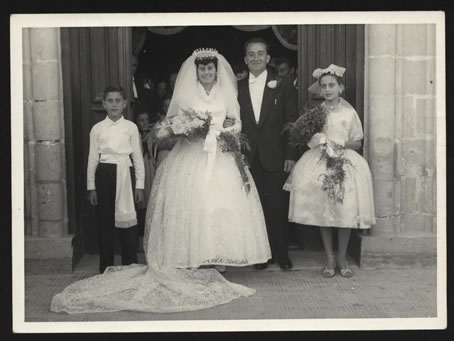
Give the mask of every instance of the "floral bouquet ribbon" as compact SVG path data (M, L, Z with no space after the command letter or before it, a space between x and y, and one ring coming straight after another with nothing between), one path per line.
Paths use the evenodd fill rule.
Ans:
M211 126L206 136L203 150L208 153L206 166L205 171L205 180L208 182L211 178L215 162L216 157L217 145L217 138L220 134L220 131L213 126Z

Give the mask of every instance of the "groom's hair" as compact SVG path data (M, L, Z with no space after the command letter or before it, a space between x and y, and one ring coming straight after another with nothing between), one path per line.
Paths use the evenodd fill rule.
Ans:
M255 37L245 42L244 47L244 55L246 55L248 46L253 43L260 43L264 45L266 49L268 56L270 53L270 44L262 38L258 37Z

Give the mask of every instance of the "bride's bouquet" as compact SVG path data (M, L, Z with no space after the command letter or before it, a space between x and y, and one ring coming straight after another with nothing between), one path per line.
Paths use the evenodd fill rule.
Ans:
M149 134L152 142L165 149L170 149L175 145L178 140L182 139L191 142L205 139L209 132L212 118L210 112L200 113L191 109L183 111L177 115L170 118L165 118L155 124ZM246 192L250 192L250 185L246 170L247 166L244 159L241 149L249 149L249 145L245 136L241 133L229 132L221 132L217 137L221 151L224 153L232 153L240 173Z
M342 204L345 192L345 172L344 165L352 163L344 155L344 147L331 140L326 139L326 142L320 145L320 158L319 162L326 162L326 173L318 176L322 178L322 189L327 193L328 197L332 199L337 203ZM300 116L294 123L288 123L283 130L289 134L289 144L293 147L298 147L301 149L306 146L313 136L318 133L321 133L325 125L328 113L326 108L319 106L306 106L302 111Z
M208 133L211 122L211 116L209 112L199 113L191 109L189 110L184 110L180 113L170 118L165 118L154 125L150 132L150 137L152 141L162 147L163 146L170 148L180 139L184 139L190 141L194 141L205 138Z

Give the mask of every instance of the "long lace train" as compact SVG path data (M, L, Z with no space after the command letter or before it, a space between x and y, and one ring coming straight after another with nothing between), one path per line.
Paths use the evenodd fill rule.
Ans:
M108 268L105 273L88 278L74 283L53 298L51 306L53 312L81 313L112 312L123 310L166 313L197 310L210 308L218 305L227 303L238 297L254 295L255 290L228 281L214 269L182 269L154 270L144 265L135 264L129 266Z
M54 297L51 306L51 311L73 313L112 312L123 310L164 313L200 310L227 303L234 299L253 295L256 290L228 281L214 269L197 269L200 265L215 264L242 266L265 262L271 257L264 219L257 191L254 185L248 195L244 190L239 172L231 155L218 151L211 181L207 183L203 172L206 162L206 154L201 143L186 144L177 144L158 169L155 177L147 213L144 243L147 265L134 264L129 266L108 267L104 273L73 283Z

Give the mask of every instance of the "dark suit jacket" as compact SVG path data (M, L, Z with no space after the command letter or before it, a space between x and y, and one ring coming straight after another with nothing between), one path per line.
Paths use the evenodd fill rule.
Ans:
M256 123L251 100L249 88L249 81L248 77L238 82L238 99L240 106L240 112L242 123L242 132L247 135L251 149L250 151L244 151L250 165L252 165L257 152L263 168L268 171L284 171L284 160L296 160L298 156L298 150L289 146L287 134L283 134L282 131L286 123L293 122L299 117L298 106L297 92L292 82L288 79L284 79L273 89L267 86L268 82L276 79L269 69L264 91L259 124Z
M149 114L151 122L154 122L158 120L157 114L161 112L160 103L159 99L155 96L151 90L146 89L143 85L143 80L141 75L135 75L134 80L138 97L134 99L135 105L135 109L134 111L136 115L141 111L145 111Z

